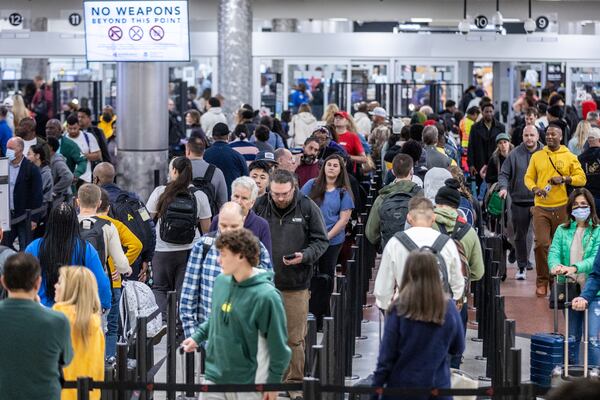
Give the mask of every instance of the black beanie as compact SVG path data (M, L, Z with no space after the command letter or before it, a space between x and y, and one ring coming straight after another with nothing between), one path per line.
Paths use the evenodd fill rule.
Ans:
M563 108L562 107L557 105L550 106L552 107L547 108L547 113L556 118L563 118L564 112Z
M456 209L458 208L460 203L461 197L459 190L458 190L460 186L458 181L454 178L450 178L445 181L445 186L440 188L437 193L435 197L435 201L436 205L447 205Z

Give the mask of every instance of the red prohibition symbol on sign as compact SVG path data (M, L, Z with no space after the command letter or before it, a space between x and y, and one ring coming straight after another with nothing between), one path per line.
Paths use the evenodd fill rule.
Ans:
M123 35L122 29L116 26L111 26L108 31L108 35L111 40L113 41L117 41L121 39Z
M160 26L157 26L159 25L151 27L149 33L151 38L156 41L159 41L163 39L165 32L164 34L164 29Z

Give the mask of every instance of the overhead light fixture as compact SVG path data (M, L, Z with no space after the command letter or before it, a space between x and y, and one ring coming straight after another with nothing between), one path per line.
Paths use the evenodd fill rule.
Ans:
M532 18L532 0L528 0L528 17L526 21L524 23L524 29L527 34L530 34L536 31L536 24L534 20Z
M348 20L348 18L329 18L329 21L334 22L347 22Z
M493 14L492 22L495 29L497 33L501 33L503 24L503 17L501 13L499 8L499 4L500 0L496 0L496 11L494 15Z
M414 17L409 20L413 23L430 23L434 20L431 18L418 18L420 17L414 18Z
M399 27L400 30L416 31L420 30L421 26L422 25L416 24L400 24Z
M522 21L518 18L503 18L503 22L506 23L516 23Z
M470 30L470 22L467 13L467 0L464 0L463 15L463 20L459 22L458 27L459 32L464 35L468 34Z

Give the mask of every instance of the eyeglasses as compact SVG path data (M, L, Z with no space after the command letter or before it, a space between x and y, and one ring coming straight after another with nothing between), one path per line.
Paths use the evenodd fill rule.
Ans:
M282 199L289 197L290 195L294 190L294 188L292 188L292 189L286 192L282 193L278 193L271 191L270 193L273 198Z

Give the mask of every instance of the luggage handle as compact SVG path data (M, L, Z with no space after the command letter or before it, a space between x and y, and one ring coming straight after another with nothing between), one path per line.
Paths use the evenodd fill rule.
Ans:
M584 311L584 332L583 336L584 350L584 354L583 377L586 378L588 377L588 369L589 365L588 354L589 338L588 315L588 308L586 307ZM568 330L569 312L570 302L565 302L565 329L564 352L565 356L564 365L565 365L564 372L564 377L569 377L569 359L568 357L569 353L568 344L569 340ZM568 296L568 289L565 289L565 295Z

